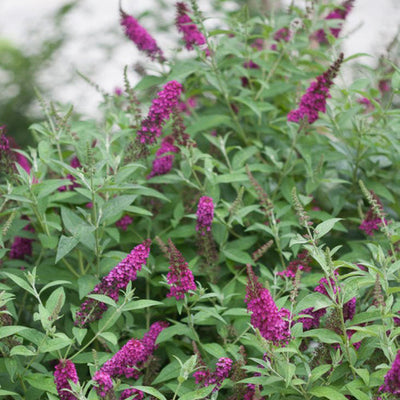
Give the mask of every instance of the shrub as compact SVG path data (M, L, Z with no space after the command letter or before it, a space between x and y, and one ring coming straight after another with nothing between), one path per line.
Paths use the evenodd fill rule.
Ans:
M248 17L241 11L227 15L224 28L206 32L196 2L178 4L179 31L184 34L189 59L164 59L161 48L145 46L150 35L137 20L123 13L123 23L130 40L139 32L146 32L137 42L154 63L163 63L163 73L147 73L133 88L125 71L125 88L122 93L104 95L101 123L84 120L65 108L43 103L47 119L31 127L38 145L25 151L15 150L2 133L0 162L2 167L1 240L0 395L18 399L233 399L369 399L398 397L400 392L398 369L399 302L398 297L399 268L398 179L400 114L394 105L398 98L400 71L392 64L385 70L370 71L347 87L340 82L341 70L351 58L340 53L340 26L352 2L340 6L316 6L315 14L293 7L287 12L267 20L261 16Z

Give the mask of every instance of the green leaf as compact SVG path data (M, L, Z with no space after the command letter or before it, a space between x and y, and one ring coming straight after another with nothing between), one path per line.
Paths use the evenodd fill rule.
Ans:
M13 281L19 286L23 289L35 296L35 293L31 286L30 286L28 282L27 282L23 279L13 274L5 272L2 273L5 275Z
M226 174L217 176L216 179L216 183L223 183L242 182L247 182L248 180L248 178L246 174L236 173L229 173L231 174Z
M46 303L46 308L50 315L54 313L58 315L62 308L65 302L65 293L63 287L59 287L50 295Z
M252 259L249 255L249 254L243 251L235 249L224 249L223 252L226 258L230 259L236 262L243 264L247 264L254 265L254 263Z
M86 335L88 331L89 330L81 328L75 327L73 327L72 330L72 332L74 336L78 343L79 344L81 344Z
M18 346L15 346L11 349L10 356L14 356L18 355L25 356L32 356L36 355L36 352L30 349L25 346L20 345L16 345Z
M79 242L79 238L75 237L76 236L68 237L62 235L59 241L56 258L55 262L57 263L65 256L73 250Z
M94 289L94 288L99 282L99 280L95 277L91 275L84 275L78 279L78 283L79 297L81 299Z
M341 218L331 218L317 225L315 229L315 235L317 239L321 238L322 237L332 230L333 226L339 221L343 219Z
M118 339L116 335L114 333L110 332L104 332L98 335L100 336L114 345L117 345L118 343Z
M310 381L313 382L314 382L320 378L320 377L332 369L332 365L328 364L323 364L325 365L321 365L313 369L311 373L311 377Z
M133 388L149 394L155 397L160 400L167 400L163 394L161 393L156 389L152 387L146 386L133 386Z
M323 308L326 308L333 305L334 304L332 300L331 300L326 296L321 293L316 292L318 293L312 293L306 296L301 300L298 303L295 308L295 314L299 313L304 310L311 307L316 311Z
M26 381L33 387L40 390L49 392L56 395L58 394L54 381L53 377L46 376L42 374L36 373L37 374L32 374L25 377Z
M66 337L62 337L64 338L59 338L47 339L45 343L44 343L39 347L39 351L44 353L49 352L55 351L66 347L70 345L72 342L72 340Z
M71 284L71 282L70 281L62 280L55 280L57 281L53 281L47 284L40 290L39 294L42 294L45 290L54 286L61 285Z
M342 339L339 335L332 331L327 329L312 329L312 330L304 332L298 335L298 337L312 337L316 338L323 343L338 343L342 344L343 343Z
M159 344L168 340L172 337L176 335L188 336L193 339L192 335L193 336L191 331L189 327L183 324L179 323L173 326L169 327L168 327L162 331L161 332L157 338L156 343L157 344Z
M155 385L160 383L174 379L178 377L181 369L181 367L178 362L175 361L171 363L166 365L160 372L152 383L153 384Z
M217 114L219 115L210 115L202 116L196 119L187 129L187 133L192 135L199 132L204 131L208 131L212 128L220 127L222 125L228 125L229 127L231 121L229 116L225 115Z
M203 399L207 397L213 390L215 386L215 384L208 386L197 390L186 393L182 396L180 396L179 400L194 400Z
M27 328L23 326L11 325L13 326L8 326L0 327L0 339L13 335Z
M205 351L214 356L214 357L220 359L218 358L226 357L226 353L222 346L216 343L207 343L209 344L205 344L202 346Z
M105 295L97 294L88 294L87 297L92 298L98 301L109 305L115 308L117 307L117 305L115 301L111 298Z
M319 386L319 387L312 388L309 393L319 398L327 398L330 400L347 400L345 396L342 394L336 389L331 386L329 387L323 387Z
M102 220L107 220L105 219L111 218L125 210L126 210L137 197L136 195L122 195L124 196L120 196L113 198L104 204L103 209Z
M129 311L134 310L141 309L158 305L158 306L163 305L163 303L158 301L152 300L139 300L135 301L132 301L126 304L122 309L122 311Z

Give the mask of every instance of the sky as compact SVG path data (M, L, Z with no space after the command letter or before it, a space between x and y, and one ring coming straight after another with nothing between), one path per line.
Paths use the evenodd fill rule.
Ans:
M139 61L149 63L145 66L157 68L156 64L150 62L140 55L132 43L125 38L119 23L118 0L79 0L78 4L67 17L62 28L66 33L66 44L51 62L43 70L41 80L54 100L74 104L76 111L91 116L95 116L101 96L82 79L77 76L76 71L82 72L107 91L113 91L115 87L122 86L123 78L123 69L125 65L132 65ZM400 0L356 0L354 9L350 14L343 29L344 41L343 48L346 56L356 53L371 53L373 58L363 58L363 62L374 65L400 27ZM30 53L40 41L52 36L54 27L48 25L49 17L67 0L0 0L0 35L13 41ZM153 1L122 0L123 6L127 12L137 16L154 6ZM173 36L157 32L155 36L159 45L168 54L176 44ZM173 21L175 0L164 0L170 6L161 11L163 22ZM199 0L199 4L205 15L210 11L208 0ZM144 16L140 21L150 27L156 23L150 16ZM301 6L305 5L305 0L295 0L295 4ZM132 69L130 73L133 81L139 79Z

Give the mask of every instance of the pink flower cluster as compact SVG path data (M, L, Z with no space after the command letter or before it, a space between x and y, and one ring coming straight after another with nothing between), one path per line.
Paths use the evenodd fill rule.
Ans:
M199 231L201 235L204 235L206 231L210 231L212 223L214 216L214 206L212 197L202 196L199 200L198 206L196 214L197 220L196 230Z
M133 223L133 219L129 216L127 215L125 215L115 223L116 226L122 230L125 231L127 230L128 226L132 224Z
M216 366L215 372L213 372L208 369L201 369L197 371L193 374L196 384L203 384L204 386L208 386L214 384L216 385L213 391L217 391L221 386L224 380L228 378L231 370L233 363L231 359L226 357L222 357L217 361Z
M198 29L191 19L188 14L189 10L186 5L182 2L177 2L176 5L177 10L176 23L177 28L179 32L183 33L183 37L185 44L186 49L193 50L194 46L202 46L206 44L206 40L204 36ZM204 53L208 56L210 53L208 48L206 48Z
M168 298L173 296L177 299L183 299L185 294L190 290L194 291L197 289L194 280L193 273L189 268L188 264L184 259L181 253L177 249L170 239L169 242L168 249L170 265L169 268L170 271L167 275L167 283L171 286L170 291L167 295Z
M384 384L378 389L382 392L389 393L397 395L400 395L400 350L398 350L394 361L390 369L387 373L384 378Z
M143 364L153 353L157 346L155 343L160 332L168 326L168 323L164 322L157 322L152 324L148 332L144 336L142 340L134 339L129 340L113 357L104 364L100 370L95 373L93 379L96 383L96 390L99 395L104 398L113 388L113 383L111 378L116 377L122 377L138 379L140 375Z
M279 310L278 309L268 289L264 288L259 282L252 269L251 266L248 266L248 281L246 289L246 295L245 300L248 312L252 312L251 319L251 323L254 327L259 329L260 333L265 339L270 341L276 345L283 345L287 343L290 338L290 329L288 320L290 313L287 309L283 308Z
M129 282L136 280L137 274L146 263L149 254L151 241L148 239L134 248L129 255L110 271L110 272L107 276L103 277L101 281L93 290L90 294L101 294L109 297L116 301L119 299L119 291L126 288ZM75 325L82 326L101 318L102 314L107 310L107 305L94 299L90 298L81 305L80 309L76 314Z
M279 42L283 41L288 42L290 41L292 37L292 33L290 29L286 27L283 27L274 33L273 38L275 41ZM277 45L275 44L274 43L271 47L272 50L277 50Z
M364 219L359 227L359 229L364 231L367 235L373 236L375 230L379 231L382 224L382 220L375 212L374 208L371 206L367 212ZM382 212L383 214L383 207L382 203L377 195L372 191L370 191L371 194L377 203L379 208ZM387 223L386 219L384 219L385 224Z
M156 157L153 162L152 169L151 173L147 177L147 179L151 179L152 177L166 174L172 169L173 161L175 157L174 153L179 153L179 148L174 145L175 138L171 135L168 135L163 138L160 148L156 151Z
M321 112L326 113L326 101L330 96L329 89L333 83L333 79L337 74L340 66L343 60L343 52L339 57L329 69L321 75L316 78L316 81L312 82L306 93L302 96L299 107L297 109L290 112L287 117L288 121L297 122L304 120L310 124L314 123L318 118L318 113Z
M310 259L310 257L307 250L306 250L297 255L297 259L290 262L285 270L277 273L278 276L286 276L286 277L294 279L298 270L302 270L304 272L308 272L312 269L309 265Z
M153 100L147 117L142 122L141 128L137 133L139 141L142 143L151 144L155 142L162 132L162 127L169 118L173 110L178 106L180 97L182 90L182 85L176 81L171 81L165 84L162 91L158 92L157 97Z
M16 236L11 246L9 254L9 259L16 259L23 260L27 255L28 257L32 256L32 245L33 239L17 236ZM29 224L24 227L23 231L34 232L34 228Z
M54 379L59 397L62 400L77 400L77 397L67 390L72 390L69 381L71 381L74 383L78 383L78 378L74 363L67 359L61 359L55 367L54 375Z
M164 60L163 52L158 46L155 40L147 31L144 27L140 25L138 21L133 17L127 14L121 10L121 24L125 29L125 33L128 38L136 45L139 50L144 52L153 60L157 58Z
M340 20L345 20L347 16L351 10L353 6L354 0L348 0L343 3L341 7L334 10L325 17L325 20L335 19ZM327 43L327 39L325 31L322 29L317 30L313 35L319 43ZM337 39L342 28L342 22L337 28L330 28L331 34Z

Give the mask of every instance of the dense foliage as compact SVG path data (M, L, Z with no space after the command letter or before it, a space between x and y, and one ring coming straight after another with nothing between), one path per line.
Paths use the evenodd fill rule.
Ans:
M149 32L134 18L121 10L121 31L147 55L151 68L134 88L125 69L125 88L104 96L101 124L73 115L70 109L41 102L47 119L30 127L38 145L25 151L13 149L3 126L0 146L1 190L0 395L17 399L228 399L232 400L279 399L387 399L400 397L399 309L400 252L400 179L397 173L400 163L400 111L395 107L400 87L400 70L388 60L378 70L364 69L363 76L345 87L341 71L352 56L340 54L341 24L351 10L352 1L304 10L295 7L274 16L249 16L245 8L229 14L218 29L206 32L203 18L195 2L177 4L176 25L184 46L185 58L168 59Z

